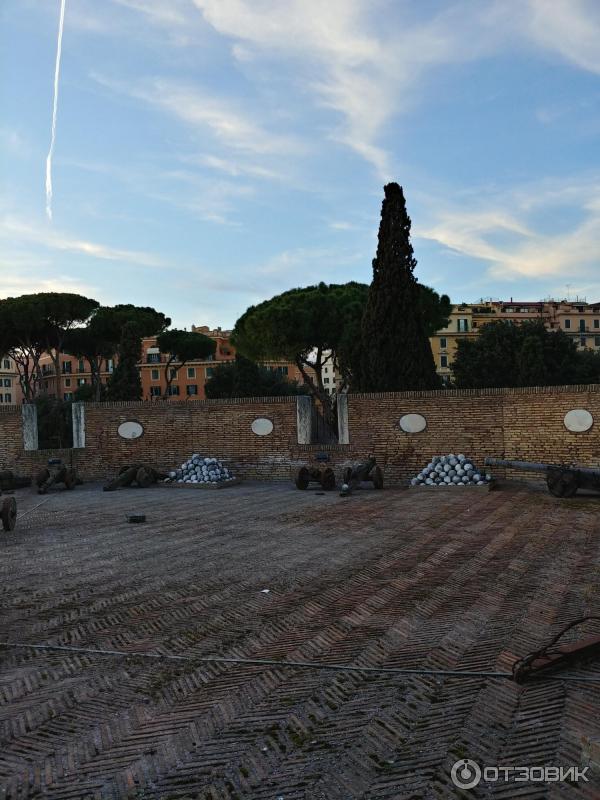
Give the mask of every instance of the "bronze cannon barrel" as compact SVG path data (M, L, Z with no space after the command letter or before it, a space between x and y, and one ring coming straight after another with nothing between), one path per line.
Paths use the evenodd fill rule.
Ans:
M525 471L540 472L548 472L546 471L554 465L548 465L548 464L508 460L487 457L485 460L485 466L500 466L523 470Z
M567 465L563 464L549 464L501 459L487 457L485 460L485 466L502 466L526 471L539 472L548 472L548 470L560 470L578 473L582 475L596 478L600 478L600 468L593 468Z

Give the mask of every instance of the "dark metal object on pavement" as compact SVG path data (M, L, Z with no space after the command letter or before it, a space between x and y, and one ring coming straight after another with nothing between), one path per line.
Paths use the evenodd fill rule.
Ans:
M0 511L0 515L2 522L3 529L6 531L11 531L15 529L17 517L17 504L14 497L5 497L1 502Z
M145 515L137 514L131 514L126 517L128 523L145 523L146 521L146 517Z
M356 464L352 467L348 467L344 470L343 477L343 483L348 486L350 491L359 487L362 482L372 482L375 489L383 489L383 473L380 467L376 463L376 458L370 454L367 461Z
M301 466L296 474L295 483L298 489L305 490L308 488L310 482L317 482L324 490L329 491L335 489L336 482L334 470L330 467Z
M596 490L600 493L600 469L589 468L566 465L557 465L491 458L485 458L485 466L502 466L525 471L545 473L547 486L551 494L557 497L573 497L580 488Z
M57 458L48 459L48 465L50 469L44 468L38 472L35 482L38 487L38 493L43 494L47 493L48 489L56 484L63 483L68 490L72 490L76 486L79 481L75 470L62 464L61 460Z
M539 649L517 661L512 668L512 672L514 681L521 684L544 673L568 666L582 659L594 656L600 656L600 635L592 636L574 643L556 647L557 642L570 629L590 620L600 620L598 616L586 616L570 623L559 632L550 642Z

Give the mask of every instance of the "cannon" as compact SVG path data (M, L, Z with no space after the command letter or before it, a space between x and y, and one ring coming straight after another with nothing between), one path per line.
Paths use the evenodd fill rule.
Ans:
M376 457L369 455L367 461L345 468L343 474L343 485L348 487L348 491L359 487L361 482L368 481L372 482L375 489L379 490L383 489L383 473L380 467L376 463Z
M558 465L491 458L485 458L485 466L502 466L525 471L545 473L548 490L553 496L566 498L573 497L580 488L594 490L600 492L600 469L596 469L569 465Z
M308 488L310 482L317 482L324 490L329 491L335 489L336 482L335 473L331 467L303 466L298 469L295 479L295 484L298 489L305 490Z
M48 468L43 468L37 475L35 481L38 488L38 494L46 494L49 488L58 483L63 483L68 490L73 490L79 481L76 472L73 468L63 465L61 459L56 458L48 459Z
M139 464L121 466L117 477L107 483L103 488L104 491L113 491L121 487L127 487L135 483L141 488L147 488L159 480L168 477L165 473L162 473L147 465Z

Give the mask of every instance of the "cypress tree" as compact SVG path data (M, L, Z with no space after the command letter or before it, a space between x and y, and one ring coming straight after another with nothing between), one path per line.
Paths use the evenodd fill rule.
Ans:
M418 284L413 274L416 263L410 241L411 220L407 213L403 190L396 182L384 186L385 197L382 206L376 257L373 261L373 277L361 326L361 353L357 387L360 391L377 391L425 390L439 387L440 382L436 372L420 300Z
M133 401L142 399L142 387L138 364L141 359L141 342L137 325L133 322L127 322L122 329L118 352L118 362L110 379L107 388L107 399L115 401Z

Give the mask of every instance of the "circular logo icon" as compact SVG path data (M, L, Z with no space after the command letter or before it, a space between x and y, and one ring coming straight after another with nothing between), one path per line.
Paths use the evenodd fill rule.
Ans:
M451 770L451 778L454 785L459 788L464 789L470 789L478 785L481 779L482 773L481 769L475 761L468 759L461 759L454 763Z

